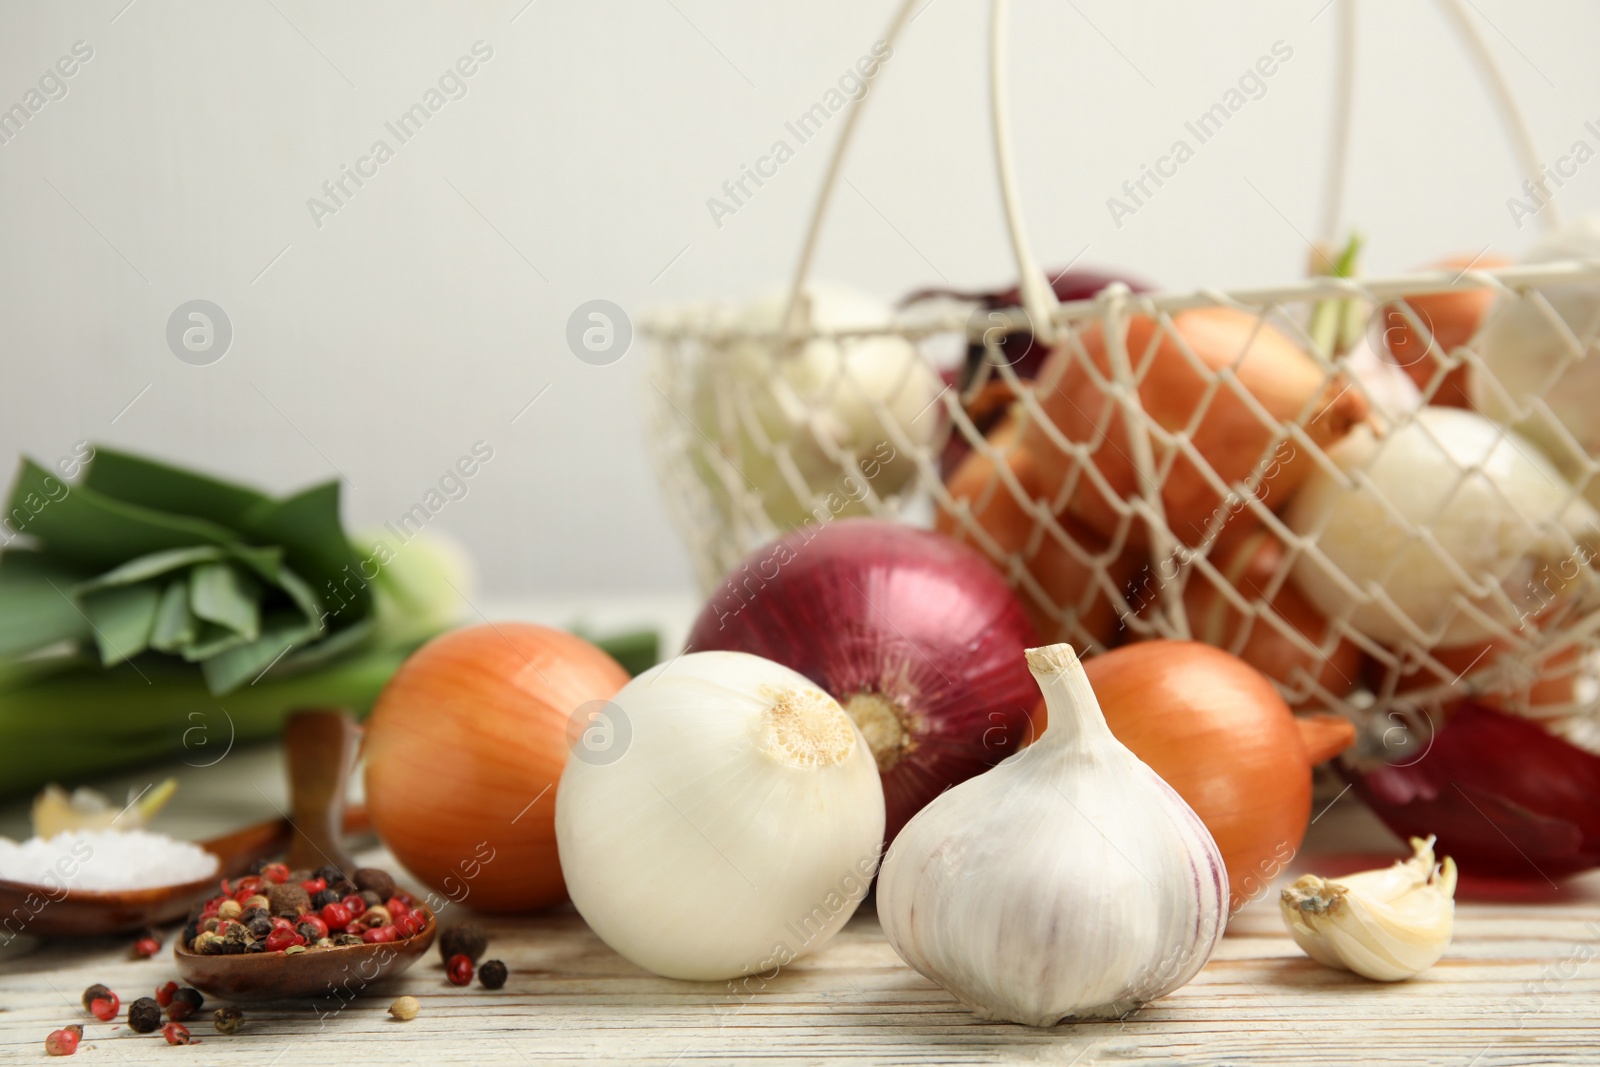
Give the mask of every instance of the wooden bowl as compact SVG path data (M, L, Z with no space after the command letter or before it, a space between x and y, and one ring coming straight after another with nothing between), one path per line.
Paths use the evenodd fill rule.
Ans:
M415 906L427 915L427 924L419 934L396 942L317 948L287 956L283 951L228 955L201 955L188 950L181 942L173 947L177 968L184 981L205 994L232 1001L259 1001L335 997L342 1001L363 992L381 980L399 975L427 953L435 940L438 926L436 916L423 905Z

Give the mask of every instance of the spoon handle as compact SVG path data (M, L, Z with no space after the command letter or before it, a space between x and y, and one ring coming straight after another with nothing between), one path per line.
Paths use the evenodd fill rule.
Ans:
M291 868L312 870L329 864L349 875L356 866L342 845L343 808L349 776L356 760L361 731L349 715L336 710L319 709L295 712L287 719L285 737L291 796L291 838L287 862Z

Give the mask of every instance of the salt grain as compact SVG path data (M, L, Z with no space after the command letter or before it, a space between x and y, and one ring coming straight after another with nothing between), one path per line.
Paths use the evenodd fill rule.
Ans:
M31 838L21 843L0 837L0 879L51 887L84 890L128 890L174 885L212 877L218 870L217 858L194 844L144 830L64 831L50 838Z

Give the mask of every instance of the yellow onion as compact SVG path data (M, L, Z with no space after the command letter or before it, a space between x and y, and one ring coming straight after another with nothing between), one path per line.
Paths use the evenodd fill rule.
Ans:
M1281 506L1313 466L1311 455L1287 442L1274 446L1279 427L1263 421L1236 389L1248 394L1273 423L1304 422L1307 434L1321 447L1338 440L1368 415L1366 400L1337 376L1329 376L1306 351L1259 316L1229 307L1209 307L1180 312L1157 337L1157 322L1141 315L1130 319L1126 343L1142 409L1153 423L1174 434L1189 433L1193 446L1225 484L1244 482L1256 471L1264 475L1257 495L1275 509ZM1114 536L1121 519L1111 500L1139 496L1139 480L1120 406L1103 383L1112 376L1101 325L1095 324L1081 333L1082 354L1071 341L1056 348L1038 379L1038 399L1054 428L1068 440L1092 445L1092 462L1111 487L1112 498L1100 490L1072 456L1053 443L1047 430L1033 422L1023 432L1023 446L1033 459L1044 496L1056 500L1068 479L1078 479L1065 510L1106 538ZM1199 544L1225 501L1191 459L1153 442L1157 470L1172 462L1160 494L1167 525L1181 542ZM1174 330L1201 366L1197 368L1173 337Z

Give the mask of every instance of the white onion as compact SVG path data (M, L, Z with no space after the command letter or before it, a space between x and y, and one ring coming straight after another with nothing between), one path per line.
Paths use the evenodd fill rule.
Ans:
M600 759L588 759L577 748L562 773L554 818L561 866L573 904L599 937L634 963L666 977L706 980L765 974L820 946L841 928L865 896L882 850L886 811L877 766L864 738L836 701L794 670L747 653L718 651L686 654L640 675L618 692L606 709L607 726L620 741Z
M1596 541L1600 515L1576 494L1555 468L1531 444L1470 411L1429 406L1383 440L1363 425L1328 450L1328 455L1353 484L1318 467L1293 498L1284 518L1296 534L1314 539L1334 570L1308 552L1299 556L1292 577L1322 613L1334 621L1347 615L1358 630L1388 644L1405 644L1415 636L1383 598L1427 636L1426 644L1456 645L1490 638L1494 630L1452 602L1459 588L1475 606L1514 629L1524 611L1537 611L1542 604L1534 583L1546 569L1587 562ZM1509 616L1492 589L1465 590L1422 531L1476 583L1500 586L1516 608Z
M1469 394L1474 407L1496 422L1508 423L1535 400L1542 398L1560 427L1541 415L1525 417L1516 428L1540 446L1564 470L1574 475L1585 463L1561 438L1560 426L1568 430L1589 457L1600 455L1600 362L1595 339L1600 326L1600 285L1592 280L1586 284L1546 285L1537 288L1584 347L1581 355L1572 351L1564 334L1530 297L1501 297L1492 308L1478 347L1490 379L1474 367L1469 379ZM1525 264L1600 257L1600 214L1591 214L1572 222L1540 241L1524 259ZM1589 486L1591 500L1598 499L1599 479Z
M894 494L917 472L913 451L930 443L941 420L933 402L941 387L938 376L907 339L889 333L837 340L816 338L790 351L777 339L744 338L711 350L697 371L693 404L697 426L736 464L761 499L765 513L780 530L802 525L820 506L835 516L862 513L865 481L879 497ZM798 313L801 331L888 329L894 322L892 308L872 297L836 284L813 281L804 287ZM778 333L789 301L787 287L765 294L734 312L723 326L735 332ZM704 460L699 465L703 479L724 504L726 491L722 477ZM784 447L807 491L799 494L777 457Z

